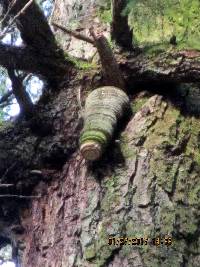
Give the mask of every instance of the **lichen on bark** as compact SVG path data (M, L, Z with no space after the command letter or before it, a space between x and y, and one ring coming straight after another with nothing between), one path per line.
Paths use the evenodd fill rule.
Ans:
M123 153L126 162L118 164L108 176L104 173L104 179L101 183L101 190L105 193L99 198L98 207L98 225L89 248L91 255L88 259L88 251L86 245L86 261L89 266L118 266L122 264L128 266L180 266L188 262L188 266L198 266L196 256L200 248L198 234L199 216L197 209L200 203L198 198L200 165L195 159L195 154L190 151L191 143L196 141L200 132L197 126L199 122L192 116L186 119L182 115L180 110L171 103L156 94L146 102L129 123L123 133L120 146L123 152L126 145L131 153ZM149 237L149 241L158 236L172 236L172 245L161 244L157 247L153 245L127 246L107 246L107 236ZM88 221L88 228L83 230L92 232ZM90 218L92 223L94 214L92 213ZM99 172L104 172L96 169L93 174ZM187 119L191 122L190 127L188 125Z

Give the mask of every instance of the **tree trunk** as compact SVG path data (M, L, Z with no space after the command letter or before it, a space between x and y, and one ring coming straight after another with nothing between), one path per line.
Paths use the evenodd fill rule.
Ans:
M80 154L78 147L78 140L81 128L80 112L77 100L78 91L81 86L81 97L84 101L89 90L95 88L103 83L99 78L99 69L92 71L88 70L82 71L72 77L70 83L67 76L60 84L59 90L47 90L35 108L35 112L38 116L28 121L21 120L0 131L0 183L14 184L14 188L0 188L1 195L8 195L1 199L0 210L1 219L0 224L1 235L9 237L16 248L16 256L22 267L116 267L177 266L198 267L200 258L199 210L200 204L199 198L200 186L199 176L200 172L200 156L199 152L200 120L194 113L199 112L198 107L199 94L197 88L190 85L190 92L186 86L171 86L175 93L166 94L168 87L162 80L152 89L152 84L142 85L147 91L137 94L129 88L132 111L121 123L112 142L99 162L86 162ZM129 60L124 63L122 54L117 57L124 75L127 85L131 85L136 76ZM65 13L72 1L57 0L53 14L64 24L68 23ZM164 71L162 73L152 68L156 75L154 81L159 81L160 77L169 77L168 81L177 82L174 77L178 70L169 66L174 73ZM94 1L83 1L77 1L91 12L95 12ZM149 65L144 63L144 68L137 68L138 72L149 80ZM197 73L190 71L194 75L191 80L199 80ZM73 12L80 10L80 6L71 6ZM190 82L191 75L185 76ZM180 77L184 74L180 71Z
M128 2L127 0L112 0L112 16L113 18L111 28L112 28L111 33L112 38L115 40L118 45L120 45L129 50L131 50L133 46L132 43L132 32L129 27L128 24L128 18L127 16L123 16L123 12Z

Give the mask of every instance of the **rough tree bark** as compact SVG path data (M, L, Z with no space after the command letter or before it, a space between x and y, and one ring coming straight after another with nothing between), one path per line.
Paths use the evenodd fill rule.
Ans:
M100 78L99 68L92 70L79 70L78 75L71 70L72 64L63 60L61 51L59 53L60 61L66 68L66 76L60 75L59 90L49 86L35 108L36 116L29 120L20 119L5 129L0 130L0 183L14 184L14 188L0 188L0 193L8 195L0 201L0 236L12 240L18 260L23 267L90 267L135 266L139 267L174 266L199 266L200 254L199 212L200 168L199 138L200 134L198 116L194 116L190 107L198 106L199 93L194 87L189 91L183 86L175 87L165 82L199 81L199 54L195 51L170 54L163 53L158 56L115 51L116 57L124 77L127 91L129 91L133 114L124 120L113 141L101 160L95 163L85 162L78 150L78 140L81 129L77 93L81 85L83 99L88 91L104 83ZM0 53L0 65L41 73L48 78L55 70L56 76L60 73L58 65L51 64L51 59L55 57L54 48L47 42L54 40L51 34L48 41L43 37L43 33L37 35L39 28L35 28L33 33L25 29L32 20L23 18L20 25L26 46L20 49L1 45L11 60ZM95 17L97 7L92 0L78 2L78 6L74 6L76 1L58 0L55 5L54 19L59 22L68 23L65 12L73 10L72 19L78 11L87 8L91 17ZM111 237L148 238L148 245L137 244L132 239L130 245L107 245ZM149 81L143 85L146 91L136 95L133 85L134 81ZM162 244L152 244L152 239L159 236L168 238ZM31 64L27 63L24 57L19 61L17 57L21 51L31 59ZM48 60L48 49L43 53L44 45L50 45L53 56ZM37 196L26 200L15 197L7 197L11 195ZM31 43L38 35L41 51L37 51L37 42ZM81 18L89 28L91 22L81 14ZM159 82L156 86L153 81ZM13 53L8 52L12 49Z

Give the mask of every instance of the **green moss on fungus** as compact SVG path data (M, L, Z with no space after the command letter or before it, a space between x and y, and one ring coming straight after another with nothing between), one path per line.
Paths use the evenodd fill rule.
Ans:
M80 149L84 157L89 160L96 160L101 156L113 135L118 121L123 115L124 111L128 108L129 104L129 99L127 95L121 89L111 86L105 86L92 91L86 99L84 119L84 127L80 139ZM97 151L98 149L98 153L94 153Z
M80 144L82 144L87 141L96 141L100 143L101 145L105 146L108 141L108 138L102 131L98 130L94 131L96 130L89 130L87 131L82 133L80 139Z
M133 254L134 256L134 263L138 261L138 266L141 262L146 266L152 266L179 267L183 262L183 257L187 258L188 254L198 254L200 251L200 244L198 234L199 225L200 191L200 180L199 178L200 168L198 159L200 150L199 140L200 132L199 118L189 116L183 116L178 108L174 107L169 101L163 113L159 106L157 111L146 116L142 125L145 129L137 132L139 137L144 136L145 138L142 145L135 146L134 140L135 136L135 129L130 127L126 128L125 132L121 135L119 144L126 163L116 167L113 173L110 167L108 174L105 170L104 178L101 182L102 193L98 211L100 212L101 218L96 231L92 238L93 245L84 250L84 258L87 258L88 264L96 267L105 266L111 257L115 254L115 250L120 250L120 256L126 257L127 261L131 267ZM107 241L109 236L144 237L151 239L156 237L165 235L172 236L173 244L169 246L165 245L155 246L151 245L125 246L108 246ZM90 219L92 227L93 226L94 216ZM186 143L182 142L186 137ZM148 154L142 152L148 151ZM136 199L140 199L137 203Z

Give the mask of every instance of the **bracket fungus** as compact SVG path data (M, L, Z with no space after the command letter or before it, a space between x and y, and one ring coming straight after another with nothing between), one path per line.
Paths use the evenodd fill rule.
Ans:
M123 116L124 112L128 109L130 104L129 99L125 92L118 88L113 86L104 86L92 91L86 99L84 117L84 127L81 134L80 139L80 150L82 154L85 159L93 161L98 159L101 157L112 137L118 121Z

